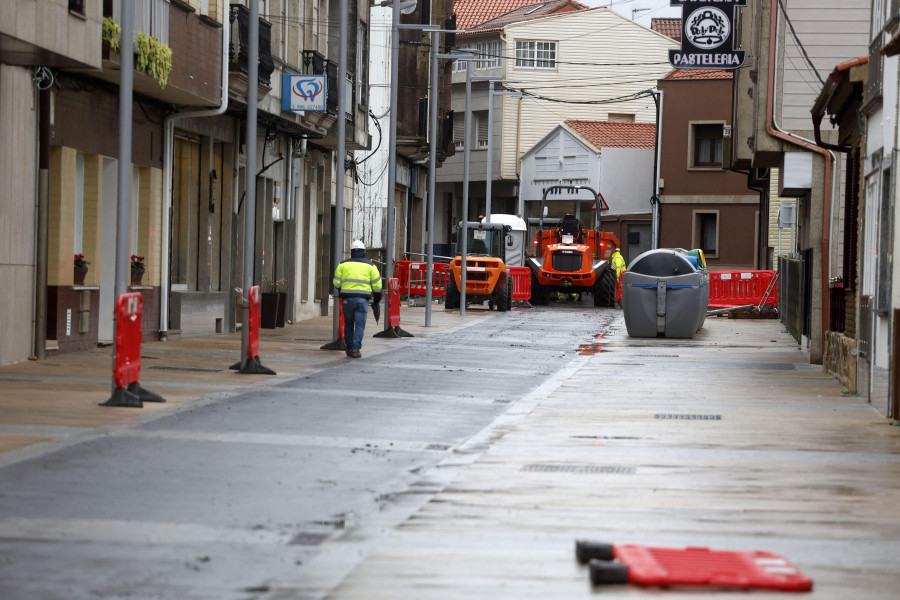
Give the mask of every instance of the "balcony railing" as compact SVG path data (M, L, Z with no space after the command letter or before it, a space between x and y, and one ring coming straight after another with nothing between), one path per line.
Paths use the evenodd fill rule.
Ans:
M229 50L229 60L232 65L237 65L242 73L248 73L248 49L250 13L247 7L237 4L232 4L229 18L231 23L232 35ZM260 17L259 22L258 83L271 88L270 80L271 75L274 70L274 63L271 53L271 24Z
M337 116L339 108L338 93L337 70L337 66L330 61L326 60L322 54L313 50L303 50L303 62L306 70L306 74L315 75L326 74L326 113Z

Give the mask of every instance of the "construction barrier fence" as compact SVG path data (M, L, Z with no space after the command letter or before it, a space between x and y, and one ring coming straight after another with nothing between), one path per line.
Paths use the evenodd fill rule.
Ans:
M754 270L752 271L710 271L710 286L709 309L730 308L749 305L773 307L777 307L778 299L777 270Z
M395 261L394 266L394 276L399 282L399 294L409 296L427 296L427 263L415 261ZM445 297L446 287L449 274L449 264L434 262L433 267L432 297Z
M526 301L530 299L531 295L531 270L527 267L509 267L508 271L513 283L513 292L512 301Z

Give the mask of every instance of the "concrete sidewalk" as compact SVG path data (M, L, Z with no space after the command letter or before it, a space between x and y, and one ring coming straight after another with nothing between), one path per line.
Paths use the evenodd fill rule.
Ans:
M53 356L44 361L29 361L0 367L0 464L6 464L54 448L86 430L162 411L177 410L177 406L205 397L283 380L312 369L319 369L349 361L344 352L320 350L321 346L332 341L332 317L317 317L275 329L260 329L260 355L261 363L277 372L276 376L238 374L228 368L240 359L241 333L174 339L164 342L143 343L141 351L141 385L166 399L166 403L145 403L143 408L100 407L111 395L113 359L111 347ZM445 311L443 305L435 304L432 310L432 326L425 328L425 308L401 305L401 328L417 337L423 337L488 316L490 311L474 308L461 317L457 311ZM375 338L375 334L383 331L384 320L378 325L369 314L362 359L404 343L404 338Z
M735 590L692 588L661 589L622 585L591 589L588 569L575 561L574 544L579 539L677 548L704 547L721 550L759 550L780 553L816 582L813 592L798 597L834 600L883 600L897 597L897 575L900 570L900 430L860 398L849 396L802 351L778 321L711 318L693 340L629 339L619 315L604 336L585 346L569 365L424 476L419 486L441 491L370 549L366 544L380 526L378 522L364 523L341 538L304 569L305 597L335 600L474 600L662 596L673 599L734 595ZM343 574L334 568L342 555L366 557ZM768 598L797 598L798 594L756 591ZM266 596L267 600L297 598L287 591Z

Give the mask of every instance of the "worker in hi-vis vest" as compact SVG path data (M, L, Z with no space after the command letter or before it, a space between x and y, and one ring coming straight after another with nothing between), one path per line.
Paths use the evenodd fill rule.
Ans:
M616 271L617 283L617 289L616 298L617 306L621 304L622 298L622 285L621 278L626 269L626 264L625 260L621 254L619 248L616 248L611 258L611 266Z
M344 339L347 357L361 358L360 352L367 316L369 302L371 298L375 307L380 302L382 294L382 279L380 273L373 263L365 258L366 248L362 241L356 240L351 245L351 258L339 263L334 275L333 284L341 299L344 321Z

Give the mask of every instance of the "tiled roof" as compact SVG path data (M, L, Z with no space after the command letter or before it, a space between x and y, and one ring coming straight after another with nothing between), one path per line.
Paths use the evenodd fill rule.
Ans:
M524 6L532 6L543 3L532 0L454 0L454 11L457 17L457 31L464 31ZM570 3L582 9L590 8L575 1Z
M598 148L621 148L654 149L656 140L656 126L652 123L645 123L575 120L566 120L565 124L585 138L593 145Z
M677 41L681 41L681 18L651 18L651 29L659 33Z
M517 8L481 23L469 29L467 33L481 33L491 30L498 30L509 24L531 20L553 14L564 12L574 12L589 8L573 0L551 0L544 2L535 2L531 0L531 3Z
M664 79L671 80L684 80L717 79L733 79L733 72L725 70L686 69L676 69L668 74Z

